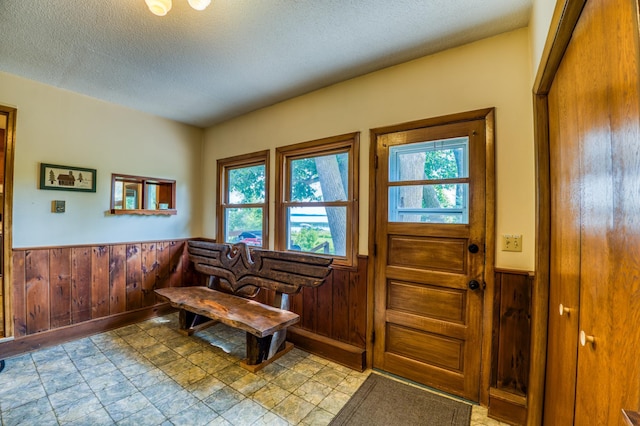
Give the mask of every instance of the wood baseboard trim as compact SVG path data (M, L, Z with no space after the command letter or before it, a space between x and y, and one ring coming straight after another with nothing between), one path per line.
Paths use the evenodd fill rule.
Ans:
M507 392L494 388L490 388L489 393L489 401L488 416L495 419L514 425L522 425L526 424L527 412L527 401L526 397Z
M162 303L154 306L96 319L73 325L63 327L14 339L6 342L0 343L0 359L3 359L70 341L135 323L151 318L164 315L176 311L167 303Z
M366 364L366 349L351 345L296 327L289 327L287 330L287 340L293 343L299 348L315 355L317 355L358 371L364 371Z

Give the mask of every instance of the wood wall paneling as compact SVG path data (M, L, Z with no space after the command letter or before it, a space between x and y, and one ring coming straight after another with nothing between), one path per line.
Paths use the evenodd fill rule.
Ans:
M126 246L122 245L109 246L109 297L110 315L126 312Z
M189 281L182 275L189 269L183 268L185 247L184 240L159 242L28 249L14 249L13 254L12 298L14 338L19 339L73 325L78 326L100 318L118 317L145 307L154 308L157 304L153 290L158 286L167 286ZM92 327L82 325L83 329Z
M331 336L333 325L333 306L332 301L334 275L332 273L328 278L326 283L318 288L316 301L317 305L316 310L316 314L320 320L316 322L314 332L323 336Z
M142 264L141 268L142 272L142 307L153 306L156 302L156 296L153 290L156 288L157 270L158 264L157 266L156 243L142 243L141 248L142 258L141 262Z
M25 284L26 306L26 322L27 334L30 334L48 330L50 326L49 289L49 250L30 250L25 253Z
M71 263L72 267L71 290L71 316L73 324L80 323L91 319L92 314L91 279L91 247L75 247L71 249L72 259ZM43 248L42 252L48 253L49 250Z
M59 248L50 250L50 312L51 322L50 327L55 328L65 326L71 324L71 248Z
M349 291L350 275L351 271L347 270L335 269L333 272L333 300L332 305L333 309L332 328L331 337L339 341L348 342L349 336Z
M126 309L129 310L137 309L142 307L142 273L141 248L140 244L128 244L126 248L126 274L127 278L126 283Z
M104 246L96 246L92 247L91 272L92 270L91 289L91 300L92 318L98 318L108 316L110 312L110 277L109 270L110 266L109 259L109 247Z
M496 280L496 291L499 287L500 299L500 304L496 307L499 313L499 332L498 347L495 354L496 362L496 387L526 397L528 386L530 335L530 309L531 279L529 275L498 272Z
M157 265L156 272L156 287L161 288L170 287L170 244L166 242L158 242L156 246Z
M12 268L13 272L13 309L14 337L17 338L27 335L26 316L26 290L25 286L26 282L25 269L26 251L14 251L13 256Z
M182 287L182 268L185 249L186 245L184 241L171 241L169 243L170 261L169 265L170 275L170 287Z
M302 289L302 316L300 326L306 329L315 330L317 329L318 316L317 313L317 288L309 288L307 287Z
M357 267L347 267L338 265L332 266L332 272L323 285L315 289L306 289L293 298L291 309L301 316L301 320L291 331L288 338L304 350L323 356L350 367L361 370L365 369L367 302L367 278L368 258L359 255Z
M349 332L348 341L358 347L366 348L366 327L367 305L367 283L368 279L367 270L368 268L366 259L358 258L358 263L356 272L350 274L349 281L349 304Z
M491 379L489 397L489 416L512 424L525 424L527 413L527 401L529 381L531 334L531 298L534 280L534 274L529 272L498 269L495 274L495 285L493 303L493 326L491 374Z

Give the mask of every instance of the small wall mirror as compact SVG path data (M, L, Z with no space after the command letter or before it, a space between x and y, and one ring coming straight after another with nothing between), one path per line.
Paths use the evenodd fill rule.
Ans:
M166 179L152 178L129 175L112 174L111 214L176 214L175 195L175 181Z

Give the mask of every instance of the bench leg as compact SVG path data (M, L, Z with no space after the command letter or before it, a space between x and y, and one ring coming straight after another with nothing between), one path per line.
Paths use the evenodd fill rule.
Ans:
M256 365L260 363L268 358L268 353L270 345L271 345L272 337L271 335L264 337L260 338L249 333L246 333L246 347L247 359L246 363L249 365Z
M180 332L189 336L200 330L216 324L218 322L211 319L185 310L180 308L179 315L179 330Z
M284 342L280 351L279 351L272 357L268 357L269 348L273 342L272 336L268 336L261 338L255 336L249 333L246 333L246 342L247 358L240 362L240 366L251 372L255 373L279 358L293 349L294 345L288 342Z
M275 354L283 349L286 338L286 327L285 329L278 331L274 333L273 338L270 345L267 359L272 358ZM276 292L273 302L273 306L277 307L284 310L290 310L290 302L289 295L281 292Z

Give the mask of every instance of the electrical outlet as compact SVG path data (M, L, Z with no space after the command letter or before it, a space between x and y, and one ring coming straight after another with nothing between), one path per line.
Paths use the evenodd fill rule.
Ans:
M522 252L522 235L508 234L504 234L502 237L502 251Z

